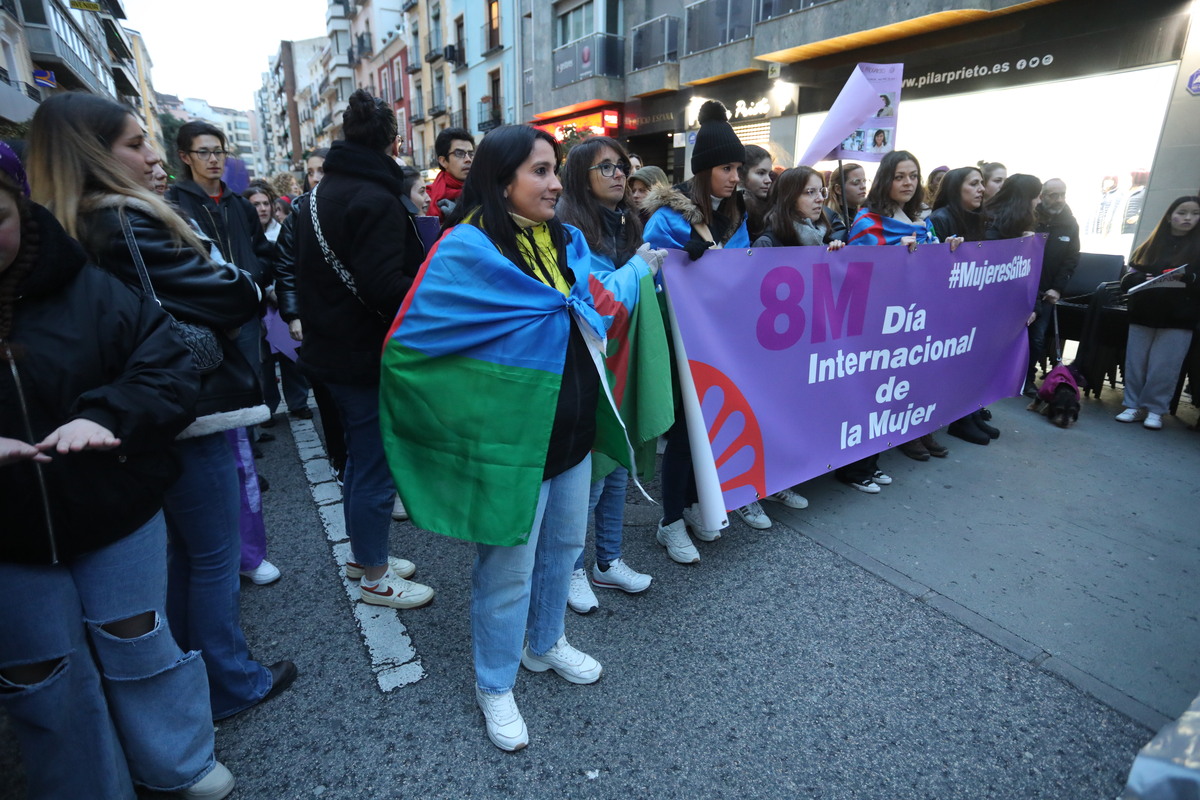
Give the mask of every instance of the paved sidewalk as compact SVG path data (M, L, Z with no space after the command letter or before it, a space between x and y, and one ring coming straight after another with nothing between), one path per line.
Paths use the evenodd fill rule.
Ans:
M290 431L282 425L259 465L273 486L265 499L271 553L285 575L274 587L243 586L243 620L251 647L260 660L295 659L301 676L283 696L219 725L217 754L238 776L237 800L291 798L810 798L854 800L1117 797L1135 755L1161 721L1180 712L1200 689L1196 666L1197 490L1190 478L1200 473L1200 437L1173 420L1157 434L1111 421L1116 407L1087 402L1079 426L1061 432L1013 399L992 407L1004 436L984 449L946 436L950 458L921 464L889 452L882 461L897 483L870 498L823 476L802 487L812 506L796 513L768 503L777 525L760 533L736 521L718 542L699 545L703 562L688 568L668 561L653 536L659 509L630 492L624 555L634 567L654 574L654 586L639 596L599 590L601 608L586 618L567 612L570 641L601 659L606 675L588 688L521 670L515 692L530 728L531 746L518 754L504 754L488 743L473 699L468 616L470 545L397 524L392 551L413 559L438 596L432 606L398 614L419 656L425 677L384 693L340 577ZM23 780L11 736L0 712L0 800L23 797Z

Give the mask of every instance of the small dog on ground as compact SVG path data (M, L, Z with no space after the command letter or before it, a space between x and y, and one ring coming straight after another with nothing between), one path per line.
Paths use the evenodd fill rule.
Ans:
M1078 420L1080 405L1080 388L1086 389L1086 380L1076 366L1059 364L1053 368L1046 377L1038 391L1037 397L1027 408L1032 411L1044 414L1052 423L1061 428L1068 428Z

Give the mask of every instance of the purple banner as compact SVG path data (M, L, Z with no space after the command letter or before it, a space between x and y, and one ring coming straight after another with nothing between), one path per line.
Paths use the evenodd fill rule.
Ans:
M1005 241L966 243L951 253L948 245L922 245L913 254L901 246L847 247L833 253L819 247L711 251L693 263L680 251L672 251L663 272L698 398L727 510L933 431L997 399L1020 393L1028 359L1026 323L1034 304L1041 268L1044 236Z

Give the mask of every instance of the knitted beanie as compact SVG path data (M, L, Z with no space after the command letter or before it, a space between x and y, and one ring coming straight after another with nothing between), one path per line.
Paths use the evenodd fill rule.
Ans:
M0 171L6 174L26 198L30 197L30 190L24 167L17 153L6 143L0 141Z
M696 173L732 162L744 163L746 159L745 148L734 132L727 120L727 110L719 101L707 101L699 109L698 118L700 128L697 134L691 158L692 173Z

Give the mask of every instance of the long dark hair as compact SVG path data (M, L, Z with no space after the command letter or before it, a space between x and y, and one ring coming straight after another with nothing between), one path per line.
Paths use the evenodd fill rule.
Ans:
M745 145L746 160L738 169L742 190L742 196L747 212L747 227L753 241L766 227L765 217L769 210L770 199L760 200L744 189L750 170L756 167L764 160L774 160L769 151L756 145Z
M591 166L604 147L612 148L622 165L628 168L629 160L627 153L617 140L604 136L591 136L573 147L567 156L561 175L563 190L557 215L563 222L579 228L591 249L613 259L616 266L621 266L642 243L642 225L639 215L629 210L623 197L616 210L623 215L622 234L617 242L609 239L604 226L601 206L591 190Z
M772 185L769 200L769 210L766 216L766 230L776 242L778 246L797 246L801 244L796 233L795 224L801 222L796 209L797 201L806 188L812 176L817 176L824 187L823 175L811 167L804 165L788 169L780 174ZM829 234L824 212L817 221L813 223L817 230L824 235Z
M911 220L916 221L920 212L924 197L924 189L918 160L909 151L893 151L886 154L883 158L865 202L865 206L873 212L886 216L893 216L897 208L890 195L892 185L897 168L903 161L912 161L917 167L918 172L916 189L912 198L901 208Z
M951 218L953 232L968 241L977 241L983 239L984 227L984 220L979 210L967 209L962 202L962 188L972 173L982 174L978 167L962 167L948 171L942 179L932 205L933 211L946 207Z
M1163 260L1169 257L1172 237L1170 219L1178 207L1184 203L1191 202L1200 205L1200 196L1180 196L1172 202L1147 240L1134 250L1129 263L1147 267L1168 266L1174 267L1188 264L1195 268L1200 261L1200 224L1196 225L1185 237L1185 247L1175 255L1174 260L1178 262L1173 264L1161 264Z
M829 181L829 196L826 204L827 208L839 215L848 226L853 223L853 218L857 211L857 207L850 208L846 207L846 201L842 193L843 178L849 176L855 171L865 171L860 164L849 162L841 165L832 172Z
M516 224L510 216L511 209L504 192L512 182L518 169L529 157L536 141L542 139L553 147L556 167L561 161L561 150L558 142L548 133L528 125L518 124L501 126L489 132L478 145L475 158L456 206L444 220L444 230L471 218L471 222L480 226L506 257L524 269L525 261L518 248ZM547 222L552 241L560 254L565 250L566 232L557 216ZM566 270L567 265L560 261L560 269Z
M1015 174L1008 177L997 193L984 203L983 212L988 222L988 227L996 230L1002 238L1018 238L1023 233L1034 229L1034 214L1031 202L1041 194L1042 181L1034 176L1026 174Z

